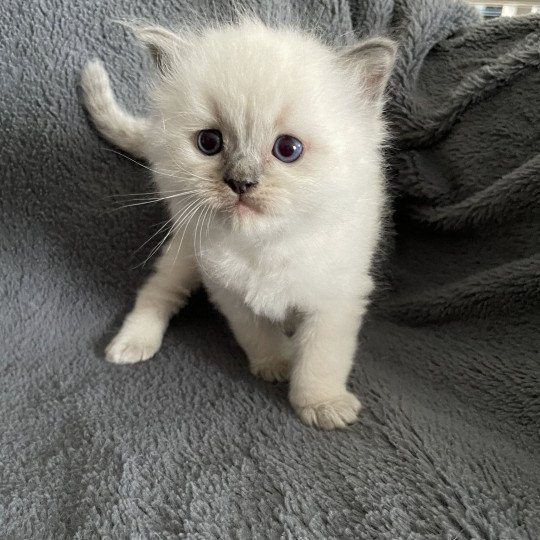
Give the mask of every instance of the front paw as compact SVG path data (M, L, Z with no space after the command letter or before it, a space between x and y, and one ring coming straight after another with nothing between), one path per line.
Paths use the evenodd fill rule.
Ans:
M338 428L342 428L356 421L359 412L361 408L361 404L354 394L345 390L342 394L328 399L311 401L309 398L291 398L291 402L295 410L303 422L308 425L318 427L327 430L332 430Z
M287 360L280 358L265 359L267 360L250 361L250 370L252 374L268 382L281 382L289 380L290 364Z
M107 361L117 364L126 364L135 363L149 359L159 350L162 338L161 334L155 335L147 331L141 331L137 332L132 329L122 329L107 347L105 353Z

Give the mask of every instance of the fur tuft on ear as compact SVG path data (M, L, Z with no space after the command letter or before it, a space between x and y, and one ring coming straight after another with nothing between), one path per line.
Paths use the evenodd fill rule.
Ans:
M352 70L356 76L360 79L360 83L369 99L375 102L381 102L385 88L392 70L397 50L397 44L391 40L386 38L373 38L360 42L353 46L348 48L340 53L340 58L348 71Z
M179 52L185 44L181 37L166 28L141 21L118 21L124 26L130 29L138 40L146 46L158 70L163 74L168 72L173 62L174 57L179 54Z

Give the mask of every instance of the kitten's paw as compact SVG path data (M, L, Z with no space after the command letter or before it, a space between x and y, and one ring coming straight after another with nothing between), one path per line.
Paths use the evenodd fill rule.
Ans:
M273 382L281 382L289 380L290 364L287 360L280 358L270 358L272 359L254 362L250 360L250 370L252 374L266 381Z
M344 427L356 421L359 412L361 408L361 404L354 394L347 391L337 397L322 401L298 405L293 402L293 406L302 421L309 426L313 426L328 430Z
M110 343L107 347L105 353L107 361L117 364L126 364L135 363L149 359L159 350L161 343L161 335L158 336L143 332L136 334L132 332L121 331Z

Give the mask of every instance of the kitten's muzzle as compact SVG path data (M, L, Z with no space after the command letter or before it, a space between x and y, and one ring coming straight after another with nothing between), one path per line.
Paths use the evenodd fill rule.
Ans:
M246 193L257 185L257 182L255 182L244 180L239 180L231 178L225 178L224 181L230 188L234 192L239 195L242 195Z

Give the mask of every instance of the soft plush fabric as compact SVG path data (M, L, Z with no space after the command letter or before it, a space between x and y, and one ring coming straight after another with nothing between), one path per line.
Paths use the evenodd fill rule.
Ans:
M245 358L224 322L200 292L174 321L155 360L129 367L106 364L102 348L121 321L150 266L142 265L152 245L137 251L165 216L156 205L123 208L117 195L151 190L148 171L114 152L88 125L76 88L80 68L88 58L100 55L108 66L119 97L134 110L144 111L144 71L151 63L115 18L140 17L172 25L194 12L211 14L218 1L160 0L2 0L0 42L1 194L0 201L0 537L5 538L185 537L194 538L540 538L540 70L540 17L501 19L481 24L472 9L447 0L308 0L291 9L343 43L361 35L392 34L401 46L386 108L394 137L387 153L395 221L378 268L380 288L364 329L350 386L363 398L364 410L358 423L339 432L324 432L302 426L286 400L287 385L269 385L249 375ZM280 17L289 9L261 0L265 16Z

